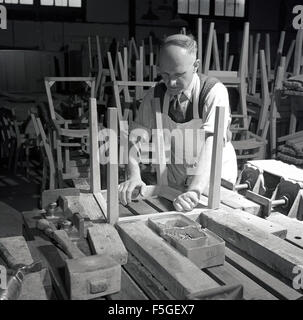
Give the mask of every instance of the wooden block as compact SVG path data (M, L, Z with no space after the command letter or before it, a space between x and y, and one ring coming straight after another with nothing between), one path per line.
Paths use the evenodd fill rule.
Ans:
M105 218L100 207L96 201L93 194L80 193L80 203L84 209L86 214L92 222L93 221L105 221Z
M120 291L121 287L121 266L117 264L114 260L106 255L94 255L76 259L69 259L65 261L66 267L66 279L70 297L71 300L87 300L96 298L111 294Z
M294 276L293 270L295 266L301 265L303 260L303 254L302 250L283 240L253 225L239 221L238 215L234 215L229 212L220 209L202 212L200 218L201 224L223 238L227 242L244 251L251 256L278 272L287 279L293 280Z
M46 292L43 286L41 278L42 274L42 271L33 273L26 276L23 283L21 292L19 300L47 300ZM34 262L31 255L25 240L22 236L18 236L20 237L16 237L4 238L0 239L1 244L3 244L18 263L22 264L29 265Z
M65 189L45 190L42 194L42 209L46 209L50 203L57 202L60 196L80 196L80 192L78 189L74 188L65 188Z
M103 223L105 224L96 224L92 227L88 229L88 239L91 247L94 254L105 254L111 257L118 263L121 265L127 264L127 258L128 254L122 241L119 236L117 230L111 225Z
M199 291L203 288L207 289L216 287L217 283L210 278L189 260L174 249L142 222L118 223L118 231L127 249L138 258L141 263L170 291L172 295L179 299L183 299L188 295Z
M270 216L266 218L270 222L278 224L284 227L287 231L286 240L290 242L303 249L303 222L297 220L286 216L282 214L277 212L273 212Z

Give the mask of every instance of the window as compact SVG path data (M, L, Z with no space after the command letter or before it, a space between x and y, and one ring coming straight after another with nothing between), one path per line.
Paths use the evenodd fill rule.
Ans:
M221 17L226 17L245 18L247 15L247 0L178 0L178 13L183 14L191 14L209 16L212 18Z
M41 0L41 5L44 6L52 6L69 7L78 7L78 8L82 6L82 1L80 0Z
M7 6L8 20L18 20L41 21L60 21L81 22L85 21L86 15L86 0L0 0L0 4L3 4Z
M82 7L82 1L80 0L40 0L40 5L45 6L49 6L68 7L78 7L78 8ZM9 4L17 4L28 5L32 5L34 4L34 0L0 0L0 3Z
M33 5L34 1L35 0L0 0L0 3L11 4L18 4L29 5Z

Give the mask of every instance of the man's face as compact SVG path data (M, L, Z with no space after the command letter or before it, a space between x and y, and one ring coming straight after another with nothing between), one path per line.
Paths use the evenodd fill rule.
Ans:
M168 93L172 95L176 95L187 89L191 82L194 74L197 69L199 63L194 54L189 54L187 50L178 46L173 45L169 45L161 50L159 63L159 71L167 87Z

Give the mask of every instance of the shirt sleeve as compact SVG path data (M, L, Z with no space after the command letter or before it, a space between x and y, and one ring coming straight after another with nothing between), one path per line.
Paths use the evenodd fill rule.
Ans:
M216 83L213 87L208 94L205 100L203 111L203 124L202 129L209 133L214 133L215 120L216 108L217 106L221 106L225 108L224 127L224 140L225 142L229 140L228 130L231 122L231 114L230 109L228 92L226 87L221 83Z

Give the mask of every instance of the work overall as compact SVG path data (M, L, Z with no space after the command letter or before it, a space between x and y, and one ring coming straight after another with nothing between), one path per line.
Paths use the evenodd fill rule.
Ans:
M176 123L169 115L169 107L171 98L169 94L155 88L154 93L154 97L160 97L160 101L163 101L162 118L163 131L165 136L166 146L170 141L170 153L171 163L167 163L167 170L168 184L173 187L185 192L190 184L195 171L203 144L205 140L203 128L203 121L199 113L199 103L203 102L200 95L201 87L205 85L207 79L204 75L203 81L199 76L195 74L196 80L194 84L192 98L193 105L192 120L182 123ZM222 176L225 180L235 183L237 178L237 164L235 151L230 141L225 141L223 149ZM170 138L168 132L170 132ZM200 138L200 144L198 140Z

